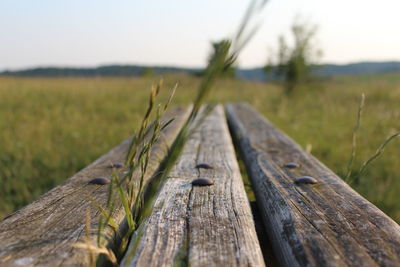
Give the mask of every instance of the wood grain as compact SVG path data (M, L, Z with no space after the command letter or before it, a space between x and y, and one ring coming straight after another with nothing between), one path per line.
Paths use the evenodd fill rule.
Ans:
M102 205L106 204L108 185L93 185L85 183L96 177L111 177L112 169L106 167L111 164L124 161L130 140L128 139L58 186L45 194L35 201L0 222L0 266L70 266L85 266L88 262L86 250L72 248L71 245L82 239L84 235L84 228L85 216L87 208L91 208L91 228L96 230L99 217L99 210L91 204L87 197L89 195ZM167 114L162 120L166 121L171 118L175 118L174 122L164 130L160 139L151 152L150 167L145 179L149 179L156 170L176 136L189 114L190 108L176 108ZM117 223L121 223L125 217L120 204L114 209L113 218ZM92 235L93 241L96 235Z
M226 106L227 115L232 134L239 145L255 191L258 205L267 231L273 244L274 250L282 266L400 266L400 226L376 207L362 197L319 161L309 154L305 152L291 139L280 131L246 104L230 104ZM312 176L319 182L315 185L294 183L294 179L303 175ZM300 164L299 168L290 169L283 166L289 162L295 162Z
M134 238L121 265L126 266L173 266L178 265L201 266L264 266L264 261L256 234L252 215L245 191L222 107L218 106L203 122L197 130L190 137L179 159L163 185L156 199L152 212ZM191 182L199 177L212 179L215 183L210 186L192 186ZM196 169L196 164L205 163L212 165L214 169Z

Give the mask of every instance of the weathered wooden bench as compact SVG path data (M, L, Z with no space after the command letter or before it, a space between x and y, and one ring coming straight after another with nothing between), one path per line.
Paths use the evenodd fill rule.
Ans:
M152 211L133 236L120 265L127 266L169 266L173 265L216 266L262 266L266 265L293 266L400 266L400 227L379 209L363 198L314 157L304 151L293 141L246 104L229 104L224 107L218 106L191 135L174 167L156 195ZM57 187L45 194L37 200L0 222L0 266L29 266L86 265L88 261L87 251L71 246L85 237L85 211L90 208L92 238L95 243L97 223L100 213L87 198L88 194L103 206L107 200L108 185L98 185L86 184L91 178L110 176L113 169L109 168L110 164L123 161L129 142L127 140ZM166 128L151 154L151 164L145 180L150 181L190 112L189 108L178 108L166 115L164 119L176 118L170 126ZM256 197L257 209L251 209L243 184L232 140L236 145L245 164ZM121 205L116 205L112 216L123 232L125 222ZM198 177L211 179L215 184L208 186L193 186L191 182ZM109 229L105 234L111 248L119 239ZM199 163L206 163L213 168L195 168ZM261 226L255 218L260 217L262 221Z

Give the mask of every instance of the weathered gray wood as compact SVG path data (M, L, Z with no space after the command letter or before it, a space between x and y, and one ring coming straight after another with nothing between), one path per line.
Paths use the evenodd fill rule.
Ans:
M263 266L264 262L255 230L252 215L243 184L222 107L219 106L205 119L201 125L190 137L178 161L169 175L156 198L152 213L143 224L136 237L131 243L121 266L172 266L184 264L191 266ZM214 185L201 187L197 186L192 186L191 182L198 177L208 178L214 181ZM214 169L196 169L196 164L207 163L212 165Z
M85 212L89 206L91 209L91 228L96 230L100 212L90 202L86 196L89 195L102 205L106 204L108 185L90 185L84 184L95 177L110 177L112 172L107 166L112 163L123 162L127 152L129 139L122 143L78 173L73 176L60 185L48 192L32 203L13 214L0 223L0 266L32 266L87 265L87 252L70 246L84 237ZM165 129L159 141L153 148L149 167L146 179L150 178L158 167L161 160L166 154L168 147L173 141L189 114L190 108L176 108L164 117L164 121L174 117L175 121ZM117 223L122 223L124 214L119 204L114 210L113 217Z
M239 143L255 191L257 202L276 254L282 266L400 266L400 226L372 204L359 195L330 170L312 156L305 152L293 141L246 104L231 104L226 106L228 120L235 140ZM294 184L294 178L305 175L314 177L319 182L315 185L305 184ZM295 162L300 164L299 168L290 169L283 166L289 162Z

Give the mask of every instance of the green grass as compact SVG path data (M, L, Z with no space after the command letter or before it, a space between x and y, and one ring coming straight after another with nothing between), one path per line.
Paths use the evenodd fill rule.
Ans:
M0 82L0 178L0 218L25 205L64 180L130 135L139 125L147 104L148 88L159 80L156 78L21 78L1 77ZM282 89L278 85L230 80L218 80L210 99L221 101L248 101L260 112L304 147L308 144L312 144L312 153L340 176L345 177L352 148L352 133L355 122L361 94L365 92L366 98L361 127L358 132L357 153L353 166L355 173L364 161L375 153L377 147L390 135L400 130L400 73L375 76L338 77L316 84L303 85L291 98L286 97ZM400 140L394 140L385 150L382 156L375 161L368 167L359 183L354 185L356 190L400 223L400 175L399 162ZM165 88L171 88L177 80L180 85L174 98L173 105L185 104L194 99L200 79L183 75L170 75L165 78ZM168 90L161 91L161 101L166 100L168 96Z

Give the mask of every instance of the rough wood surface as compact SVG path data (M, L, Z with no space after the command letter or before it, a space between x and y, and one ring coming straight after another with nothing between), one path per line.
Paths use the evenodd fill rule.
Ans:
M309 154L305 152L293 141L246 104L231 104L226 107L228 120L235 140L239 143L245 163L252 181L260 211L274 247L275 252L282 266L400 266L400 226L376 207L359 195L330 170ZM294 178L305 175L314 177L319 182L315 185L305 184L294 184ZM283 166L289 162L295 162L300 164L299 168L290 169Z
M121 266L178 266L182 265L197 266L263 266L264 262L255 230L252 215L243 184L222 107L220 105L210 114L196 131L190 137L178 161L165 182L156 198L152 212L143 225L136 237L132 242ZM215 183L210 186L192 186L191 182L199 177L212 179ZM196 169L196 164L206 163L212 165L214 169Z
M86 251L72 248L71 245L81 239L84 235L84 227L86 208L91 207L91 215L92 229L96 229L99 216L99 210L91 204L87 197L89 195L102 205L106 203L108 185L92 185L86 183L95 177L110 177L113 169L107 168L110 164L124 161L130 140L126 140L122 143L81 171L76 174L29 205L16 212L0 222L0 266L72 266L86 265L88 260ZM167 152L168 146L172 143L188 115L190 108L177 108L168 113L163 120L167 120L174 117L175 121L165 129L159 141L152 150L149 170L146 179L150 178ZM116 206L113 216L114 220L120 224L123 220L123 213L121 207Z

